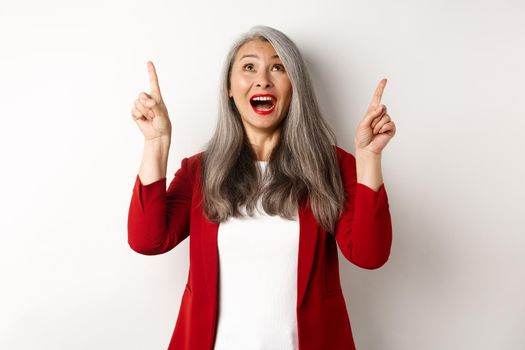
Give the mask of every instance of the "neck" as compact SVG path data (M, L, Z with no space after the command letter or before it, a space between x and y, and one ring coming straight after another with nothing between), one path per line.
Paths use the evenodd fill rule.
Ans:
M249 131L247 129L247 135L250 143L256 155L257 161L268 161L270 155L277 144L279 140L280 134L280 128L278 128L270 133L265 132Z

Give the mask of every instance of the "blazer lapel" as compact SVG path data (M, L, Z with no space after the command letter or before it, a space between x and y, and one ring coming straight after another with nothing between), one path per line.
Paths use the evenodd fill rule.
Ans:
M302 305L313 265L317 243L318 235L318 226L312 211L304 200L300 203L298 212L299 216L300 232L299 237L297 289L298 289L297 300L297 306Z
M217 305L218 271L218 246L217 242L219 223L215 223L208 220L205 216L202 210L201 202L203 198L201 182L201 163L200 160L197 164L195 177L196 181L196 189L193 195L197 197L196 205L200 207L200 210L198 210L200 222L200 241L203 263L204 277L211 304L215 309Z
M217 242L219 225L220 224L208 221L203 215L202 222L201 247L203 256L204 264L205 278L209 296L213 304L215 305L217 296L218 276L218 246Z

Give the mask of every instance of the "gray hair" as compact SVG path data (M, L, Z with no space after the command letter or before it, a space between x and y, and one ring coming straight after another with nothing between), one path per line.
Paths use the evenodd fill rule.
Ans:
M214 222L223 222L231 216L238 217L243 215L239 210L239 206L245 205L246 213L252 217L260 197L264 210L270 215L279 215L284 218L294 219L298 204L308 197L309 205L318 223L328 232L333 234L344 206L345 194L335 148L337 142L335 134L328 123L322 117L306 66L300 53L293 41L280 31L267 26L257 25L242 35L234 42L227 55L220 80L219 115L215 132L207 144L202 159L201 174L203 194L203 210L207 219ZM264 187L262 174L256 163L256 155L247 138L241 118L233 100L229 96L231 70L237 53L241 46L252 40L260 40L268 42L272 45L285 67L292 86L292 95L288 112L282 121L280 137L269 158L267 169L270 180Z

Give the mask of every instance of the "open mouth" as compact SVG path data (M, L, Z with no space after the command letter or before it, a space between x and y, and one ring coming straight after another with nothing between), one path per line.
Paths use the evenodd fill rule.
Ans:
M255 96L250 99L250 103L255 112L261 114L266 114L271 113L274 109L276 104L276 100L275 97L271 96Z

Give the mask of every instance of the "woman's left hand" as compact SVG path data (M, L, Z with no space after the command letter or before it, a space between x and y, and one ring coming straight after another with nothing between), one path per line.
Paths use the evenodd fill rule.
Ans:
M382 79L377 87L371 102L363 119L360 123L355 134L355 142L356 150L362 150L371 152L380 155L383 149L394 135L396 130L395 125L387 113L386 105L380 104L382 95L387 81L387 79Z

